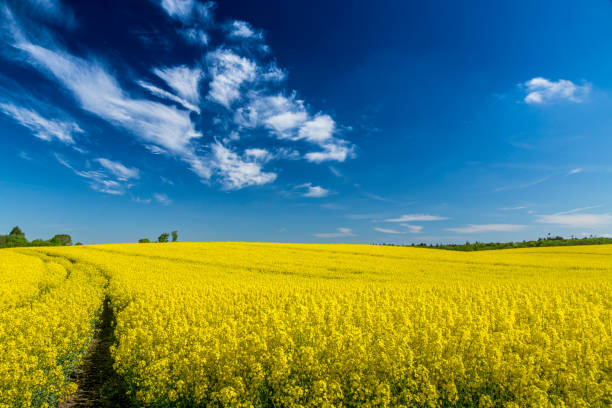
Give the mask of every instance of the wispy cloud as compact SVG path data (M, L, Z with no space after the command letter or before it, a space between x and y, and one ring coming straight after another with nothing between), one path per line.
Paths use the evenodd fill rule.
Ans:
M327 233L318 233L313 235L320 238L332 238L347 237L351 237L355 236L355 235L350 228L337 228L337 232Z
M84 109L117 126L128 130L145 143L160 147L166 151L178 156L190 165L191 169L202 178L207 179L211 173L209 166L197 156L191 143L192 139L201 137L200 133L196 132L187 112L154 101L134 99L128 96L113 77L99 63L82 59L59 50L52 50L27 42L22 42L14 45L29 56L36 66L58 81L69 90Z
M513 207L504 207L500 208L500 210L505 211L511 211L522 210L528 208L525 206L515 206Z
M257 65L252 61L245 57L239 56L230 50L220 49L208 54L207 61L212 79L208 96L209 99L229 109L231 108L232 103L241 98L241 87L246 83L255 81L257 77L256 75Z
M31 130L34 136L40 139L47 141L57 140L66 144L75 144L74 135L83 132L76 122L57 119L49 119L42 116L33 110L10 103L0 103L0 111L23 126Z
M547 181L552 177L550 176L546 176L544 177L543 177L533 181L520 184L509 185L496 188L493 192L498 192L523 189L535 186L539 184L543 183Z
M612 225L612 215L608 214L593 214L585 213L581 214L576 213L572 214L563 214L541 215L537 216L536 222L546 224L551 224L565 227L586 228L593 228Z
M189 110L200 113L200 109L186 100L175 95L167 91L141 80L137 81L140 86L148 91L153 95L160 98L169 100L177 103Z
M217 177L223 188L230 190L269 183L276 179L276 172L265 171L264 167L272 160L303 160L315 164L333 161L342 162L355 156L355 146L342 137L350 128L338 125L330 114L313 110L291 90L285 88L286 71L278 67L267 46L261 31L243 21L215 22L213 16L214 3L194 0L152 0L173 22L182 46L191 46L196 57L191 65L156 63L141 75L135 74L141 67L116 68L99 56L78 57L53 39L57 37L45 28L22 24L23 18L14 18L10 8L6 7L4 14L3 38L12 47L8 57L30 65L67 90L81 109L93 114L135 138L152 154L171 156L181 160L204 182ZM49 121L41 125L44 114L34 118L30 112L20 112L22 120L40 137L62 138L67 144L78 130L69 131L64 124ZM280 145L272 149L259 149L256 138L276 138ZM313 185L309 197L322 196L324 191ZM124 83L137 83L141 89L133 89ZM42 130L54 124L56 129Z
M309 183L302 184L295 187L297 189L305 189L305 191L302 195L303 197L316 198L320 198L328 196L330 193L330 191L320 186L316 186L309 182Z
M387 234L404 234L407 232L405 231L397 231L399 230L385 228L375 227L374 229L375 231Z
M131 179L135 179L139 178L140 173L138 169L134 168L129 168L119 162L113 161L103 158L99 158L94 160L116 177L118 180L125 181Z
M581 228L594 228L612 225L612 215L607 213L581 213L584 211L602 207L602 205L597 205L593 206L590 206L572 209L567 211L559 212L554 214L542 215L536 215L536 222L544 224L556 225L564 227Z
M592 84L586 83L582 85L575 85L572 81L561 79L557 81L553 81L540 77L536 77L524 83L523 86L527 93L523 101L529 104L542 104L555 101L564 100L579 103L584 101L590 92Z
M400 223L402 222L425 221L438 221L450 219L448 218L435 215L423 214L406 214L396 218L385 219L386 222L396 222Z
M56 153L55 156L59 163L70 169L78 176L87 179L91 188L96 191L113 195L123 195L131 187L130 180L138 177L139 171L133 168L128 168L121 163L102 158L94 160L100 165L98 168L80 169L77 168L62 156Z
M171 204L173 202L172 201L166 194L162 193L155 193L154 195L153 193L153 198L159 203L166 206Z
M416 233L414 234L421 233L423 229L423 226L408 224L403 224L402 222L401 226L408 229L410 233Z
M184 65L179 66L162 68L156 68L152 71L167 83L169 87L173 89L179 96L193 104L199 103L200 99L199 84L202 77L203 73L200 67L188 67Z
M522 230L526 228L526 225L508 224L470 224L466 226L458 228L448 228L445 230L460 233L476 233L499 232L514 232Z
M588 210L602 207L604 205L598 204L600 205L595 205L584 207L575 208L573 209L562 212L556 213L556 214L560 215L571 214Z
M571 170L566 174L568 175L572 175L580 173L584 171L584 169L582 168L576 168Z
M230 190L238 189L252 185L260 185L269 183L275 180L277 176L275 173L262 171L263 155L244 155L247 157L241 157L236 153L221 144L217 142L212 147L215 163L215 167L220 174L222 183L225 189Z
M211 11L215 4L211 2L201 3L197 0L153 0L154 2L159 4L169 16L180 21L186 25L195 25L199 22L207 22L212 18Z
M234 38L249 39L262 39L263 35L261 31L257 31L248 23L244 21L235 20L228 25L229 36Z

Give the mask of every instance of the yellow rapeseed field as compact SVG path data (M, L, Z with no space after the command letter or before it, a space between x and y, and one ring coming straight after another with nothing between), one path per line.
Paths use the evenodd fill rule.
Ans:
M173 243L165 244L127 244L0 251L0 295L17 289L8 301L0 301L0 400L0 407L41 406L74 390L61 372L72 367L92 334L91 322L105 295L109 297L116 320L116 343L111 350L116 372L126 380L130 395L138 405L152 407L609 407L612 403L612 246L553 247L465 253L430 249L350 245L310 245L242 243Z

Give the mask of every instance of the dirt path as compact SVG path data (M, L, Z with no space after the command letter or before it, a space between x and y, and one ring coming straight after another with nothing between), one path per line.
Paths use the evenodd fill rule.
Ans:
M112 367L113 363L109 348L115 340L114 335L114 316L107 297L104 302L103 309L96 331L88 352L84 358L82 364L75 373L76 381L78 385L78 391L72 398L60 404L58 408L97 407L101 408L112 407L130 407L129 401L125 395L125 386Z

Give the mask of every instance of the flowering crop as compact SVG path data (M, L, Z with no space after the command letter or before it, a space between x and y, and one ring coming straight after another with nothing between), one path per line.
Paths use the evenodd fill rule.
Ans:
M143 406L321 407L423 407L465 406L492 407L607 407L612 403L612 246L544 248L467 253L425 249L346 245L299 245L243 243L112 245L71 248L42 248L38 252L73 259L80 264L95 265L109 277L108 292L116 318L117 343L112 349L115 369L126 380L134 400Z
M2 250L0 254L0 295L6 296L0 304L0 408L43 407L53 406L76 389L69 379L93 335L94 322L103 298L105 280L95 267L79 263L73 264L62 258L50 257L32 251Z

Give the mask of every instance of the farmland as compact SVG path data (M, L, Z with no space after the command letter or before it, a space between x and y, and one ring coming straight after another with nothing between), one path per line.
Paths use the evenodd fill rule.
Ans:
M320 407L394 406L413 407L526 407L564 406L604 407L612 404L612 245L468 252L379 246L234 243L169 243L7 249L0 251L0 408L53 406L76 391L77 385L71 375L85 355L106 298L114 319L114 343L109 347L115 373L124 381L126 394L136 406L165 407Z

